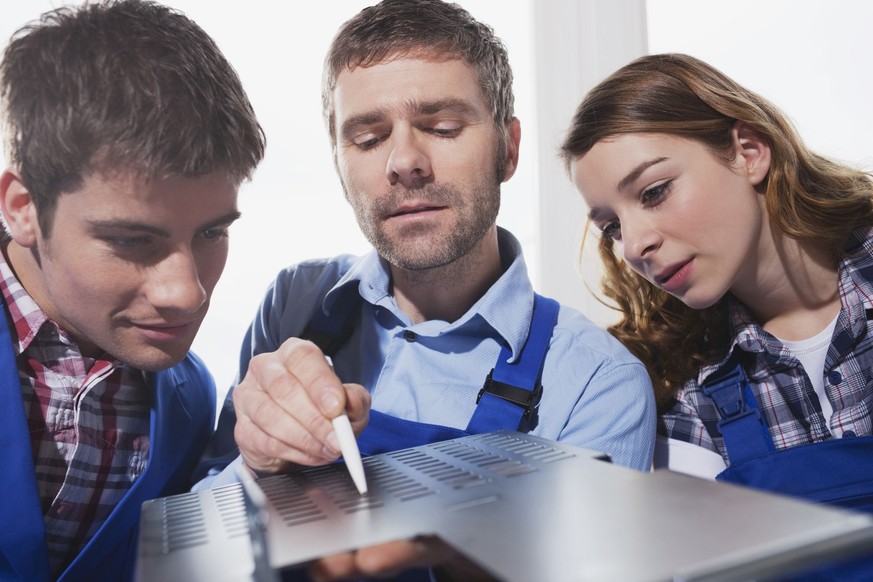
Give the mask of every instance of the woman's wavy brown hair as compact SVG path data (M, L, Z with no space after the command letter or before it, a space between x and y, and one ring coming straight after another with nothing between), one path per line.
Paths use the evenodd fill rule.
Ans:
M599 141L622 134L649 133L667 134L699 141L726 163L733 158L732 127L741 120L765 137L771 149L770 171L761 185L771 223L789 237L810 242L830 252L837 262L848 233L860 224L873 224L873 182L868 174L826 159L807 149L787 117L771 103L700 60L683 54L661 54L642 57L624 66L590 91L577 109L560 151L567 169ZM632 271L614 251L612 238L601 236L598 249L606 267L602 287L605 296L613 301L623 317L608 329L643 361L650 373L660 407L666 405L685 381L696 376L701 364L717 360L724 352L728 338L726 304L723 299L708 309L694 310Z

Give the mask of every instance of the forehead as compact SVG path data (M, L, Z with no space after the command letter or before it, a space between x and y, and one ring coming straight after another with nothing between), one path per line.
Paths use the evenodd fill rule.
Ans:
M57 214L64 220L88 222L118 221L125 222L147 222L166 226L195 228L207 221L235 211L239 186L224 170L193 178L167 177L144 178L133 172L108 173L100 172L88 174L77 189L61 194L58 199Z
M615 196L621 196L639 177L650 175L654 168L663 167L671 160L687 158L686 148L695 146L693 141L665 134L622 134L602 139L583 155L577 158L570 166L571 179L591 209L590 217L595 218L600 213L599 206L608 206Z
M611 179L617 175L623 177L637 168L639 164L658 159L680 158L685 159L692 154L698 155L707 151L703 145L693 140L667 134L640 133L636 134L622 134L601 139L587 152L575 160L571 167L571 172L575 180L603 178L607 176Z
M475 110L487 113L489 109L480 87L475 70L463 60L453 59L449 60L411 57L401 57L364 67L344 70L339 74L334 92L335 113L338 124L348 118L376 111L399 114L408 113L422 103L464 101Z

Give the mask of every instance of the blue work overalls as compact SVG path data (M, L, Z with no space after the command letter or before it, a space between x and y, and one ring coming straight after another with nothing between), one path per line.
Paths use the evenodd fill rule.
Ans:
M719 426L731 464L715 479L841 507L873 513L873 436L859 437L847 434L842 438L793 447L777 452L762 413L741 365L732 359L707 380L702 389L714 402L720 417ZM831 580L843 582L873 579L873 555L839 563L792 579L816 581Z
M521 352L515 362L507 363L511 353L508 347L503 346L494 367L488 375L477 397L477 407L465 430L411 421L371 410L368 425L357 441L363 455L371 455L423 445L466 436L504 429L526 432L531 425L542 390L540 381L546 355L560 307L556 301L535 294L534 306L529 335ZM325 315L319 308L302 337L316 343L326 355L333 356L350 336L352 317L358 310L361 300L356 291L351 298L349 293L335 304L330 316ZM406 572L393 580L407 582L431 580L428 570L417 569ZM292 573L287 573L282 580L297 580Z

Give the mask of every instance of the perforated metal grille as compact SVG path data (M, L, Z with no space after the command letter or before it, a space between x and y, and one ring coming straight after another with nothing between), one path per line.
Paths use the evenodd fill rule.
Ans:
M205 523L202 518L202 513L199 499L195 497L168 498L162 505L162 514L164 518L165 526L160 543L161 552L166 553L206 543L208 539ZM176 518L177 515L184 515L184 518Z
M434 445L439 451L442 447L455 449L468 448L475 443L497 447L503 451L524 457L529 460L541 463L549 463L576 457L573 453L550 445L522 439L511 434L499 433L490 433L471 438L467 441L448 441ZM492 457L499 456L492 453Z
M281 517L283 522L287 526L295 526L325 519L326 515L310 497L303 491L298 482L285 475L260 480L259 484Z
M228 537L232 538L247 535L249 528L241 487L235 486L220 488L215 490L214 497L219 516L222 522L224 531Z
M459 488L483 484L488 481L481 476L443 459L412 449L388 455L393 459L444 485Z
M364 460L365 472L369 481L378 486L380 490L402 501L409 501L435 494L434 490L382 461L371 457Z
M333 513L353 514L364 511L377 511L389 504L412 502L437 495L442 491L455 491L483 486L497 479L513 477L539 471L538 466L575 457L572 453L541 443L514 437L512 433L491 433L368 457L363 460L370 491L362 496L358 493L348 472L342 464L311 468L295 473L259 479L258 483L286 528L294 528L329 519ZM210 543L216 538L230 539L247 536L249 532L242 487L231 485L204 492L179 495L146 503L159 505L159 511L152 507L143 512L144 532L160 531L162 536L142 540L145 553L168 553ZM159 528L150 522L160 522Z

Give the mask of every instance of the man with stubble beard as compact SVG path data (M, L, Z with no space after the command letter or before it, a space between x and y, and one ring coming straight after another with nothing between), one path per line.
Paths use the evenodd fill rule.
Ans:
M534 293L517 238L497 225L501 184L512 177L518 165L520 124L513 114L512 75L505 48L492 30L458 5L435 0L385 0L347 21L335 37L324 64L323 106L338 176L361 229L375 249L368 254L302 262L283 270L270 287L243 342L238 383L227 398L211 453L212 468L202 485L217 485L235 478L234 465L243 462L260 475L334 462L341 451L330 420L345 410L358 436L361 453L369 455L500 429L516 430L608 453L615 463L639 470L650 469L653 448L655 411L650 381L644 367L610 335L576 311ZM342 575L364 574L369 568L359 564ZM523 379L515 373L521 368L534 371Z

